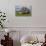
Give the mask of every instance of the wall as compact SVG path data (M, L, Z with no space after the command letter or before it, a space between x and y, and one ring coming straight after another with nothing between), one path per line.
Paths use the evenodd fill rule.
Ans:
M46 7L45 3L46 5L46 0L32 0L32 18L30 17L15 17L15 0L10 0L9 3L10 4L9 7L9 20L10 20L9 25L10 27L14 26L12 27L19 26L19 27L23 26L26 27L24 26L29 27L46 27ZM11 21L10 17L11 18L13 19ZM14 23L13 24L13 22L14 22Z
M29 27L46 27L46 0L32 0L32 18L30 17L16 17L15 14L15 6L16 0L6 0L8 1L4 0L5 1L1 0L0 1L0 10L5 11L8 19L8 21L6 25L8 27L22 27L22 26L26 27L24 26Z
M41 26L45 27L44 26L46 27L46 4L45 6L46 2L45 4L46 0L33 0L33 5L32 3L33 7L32 6L33 9L32 14L33 12L32 24L34 26L38 26L43 27Z
M14 31L21 31L21 33L22 35L26 33L23 33L23 31L27 31L26 34L31 31L46 31L46 0L32 0L32 18L29 17L17 17L15 16L15 0L4 0L4 1L3 0L0 0L0 8L2 11L6 12L6 14L8 19L8 21L6 25L8 27L8 29L11 29L13 31L14 30ZM23 25L24 27L22 27ZM21 22L24 22L24 23ZM22 25L22 24L24 24ZM15 27L17 27L15 28ZM19 28L19 27L21 27ZM23 19L24 18L24 19ZM26 21L26 22L25 21ZM25 26L26 26L26 27ZM13 27L13 28L12 28ZM25 27L25 28L24 28ZM23 33L23 34L22 33Z

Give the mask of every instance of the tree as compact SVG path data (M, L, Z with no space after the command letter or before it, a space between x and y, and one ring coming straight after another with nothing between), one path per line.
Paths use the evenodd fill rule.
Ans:
M29 9L26 7L22 7L21 10L22 14L30 14L30 9Z

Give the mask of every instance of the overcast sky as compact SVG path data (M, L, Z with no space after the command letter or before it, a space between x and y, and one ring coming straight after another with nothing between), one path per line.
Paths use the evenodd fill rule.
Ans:
M16 0L16 5L23 6L28 6L32 5L32 0Z

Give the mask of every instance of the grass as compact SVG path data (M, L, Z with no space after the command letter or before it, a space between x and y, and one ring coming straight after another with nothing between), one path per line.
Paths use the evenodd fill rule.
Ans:
M16 16L32 16L31 12L30 14L24 14L17 12L16 11Z

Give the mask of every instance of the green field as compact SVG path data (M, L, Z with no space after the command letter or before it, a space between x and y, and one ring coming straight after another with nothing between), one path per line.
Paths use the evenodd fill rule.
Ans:
M16 16L32 16L31 12L30 14L24 14L17 12L16 11Z

